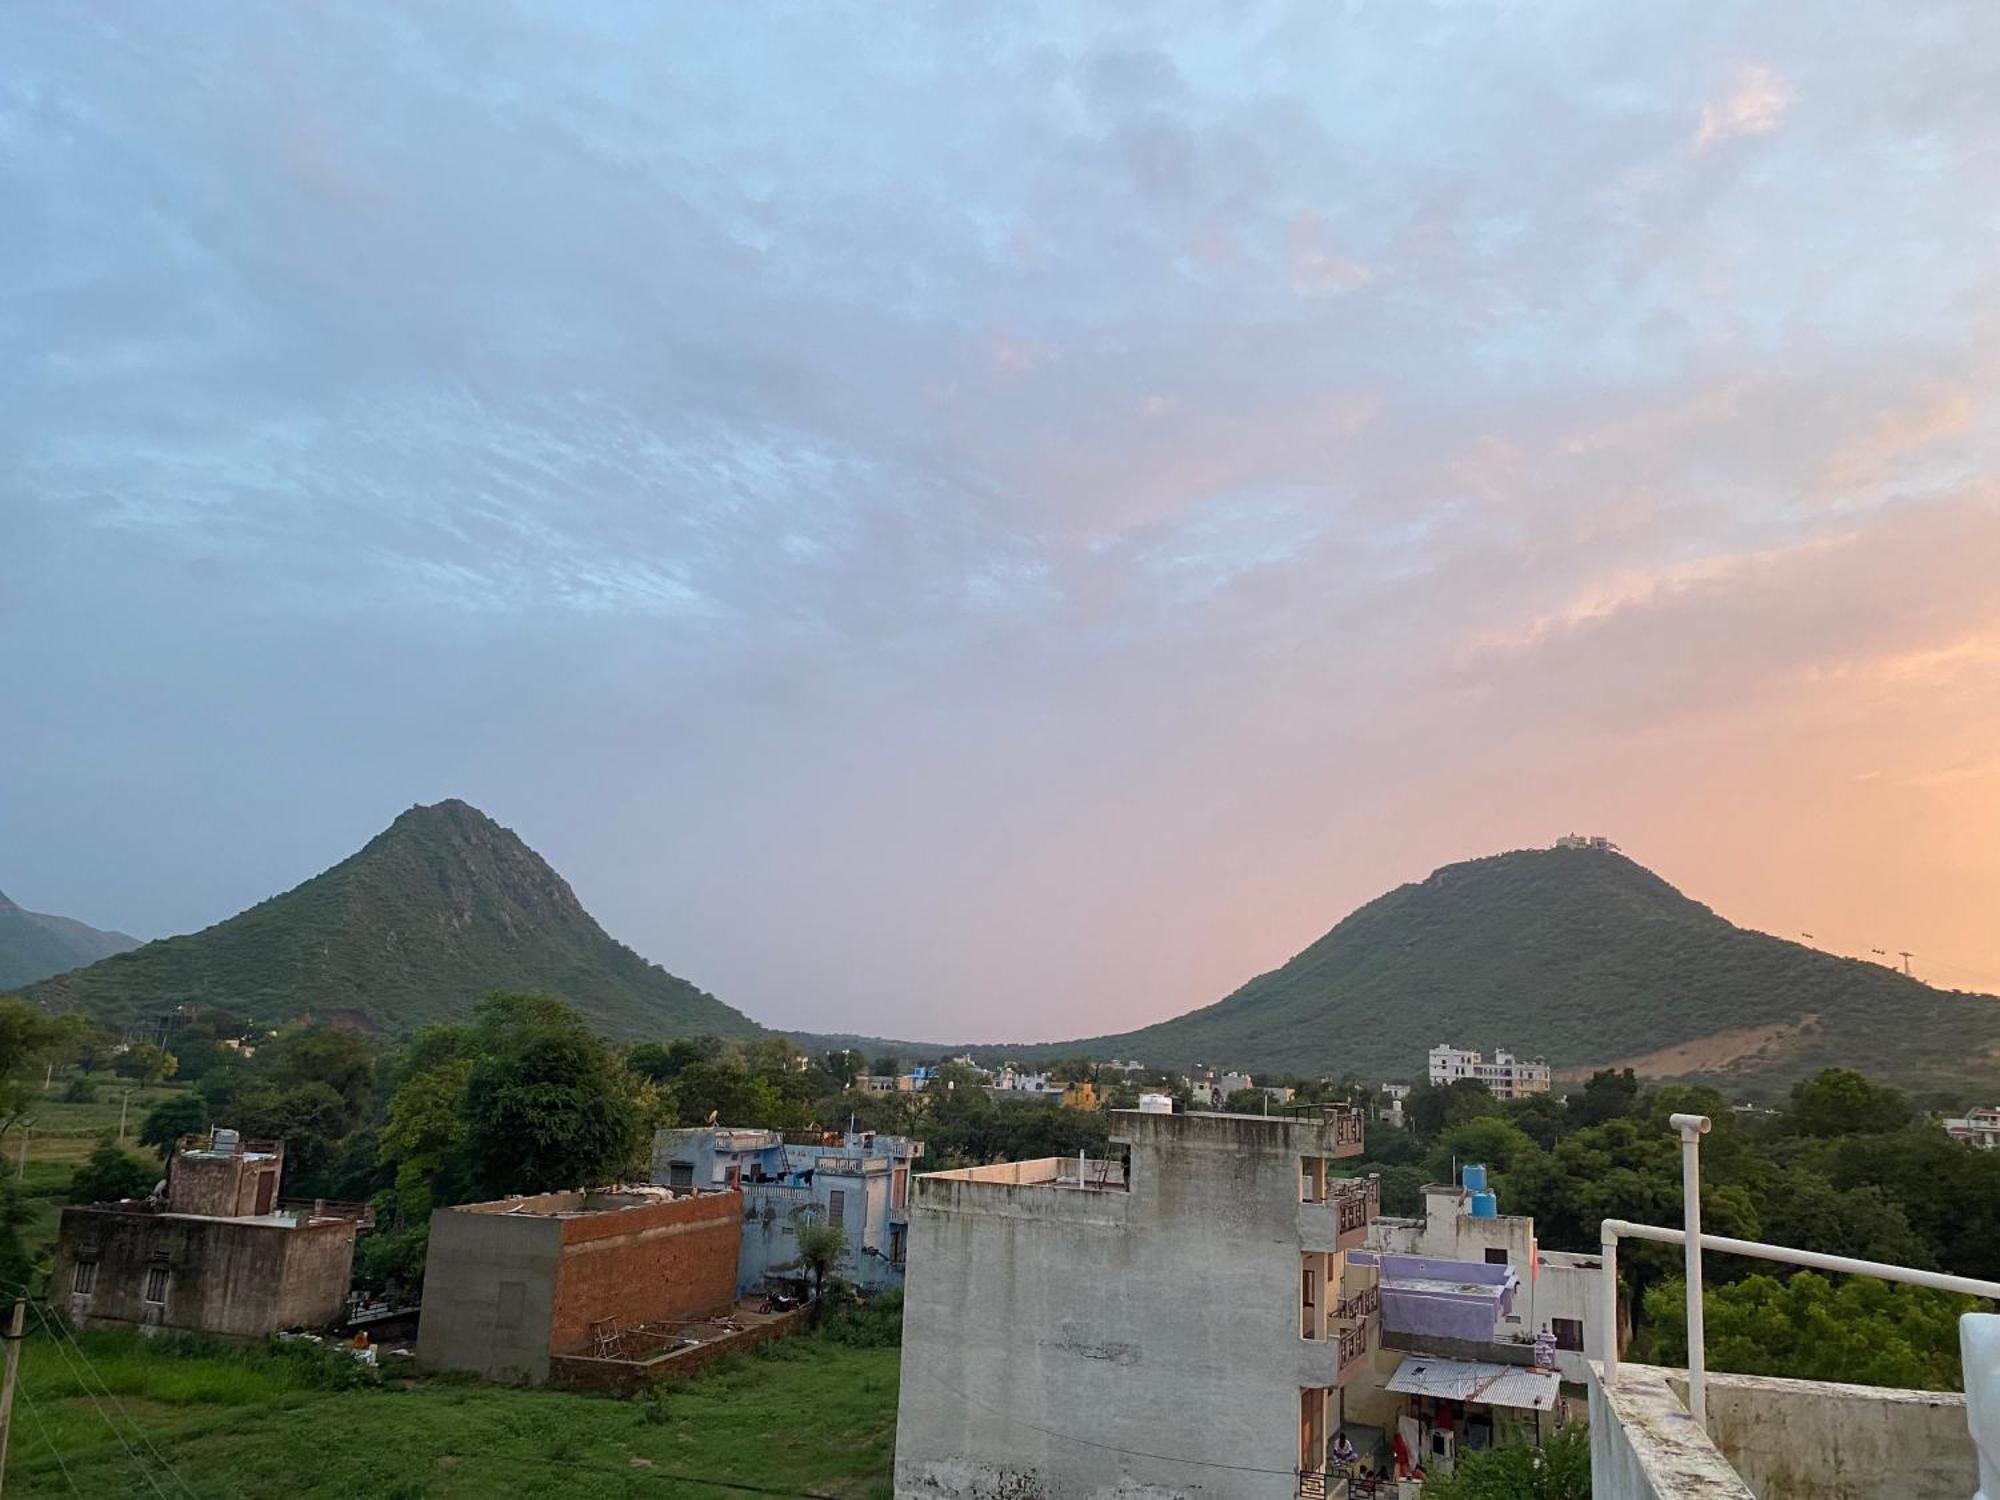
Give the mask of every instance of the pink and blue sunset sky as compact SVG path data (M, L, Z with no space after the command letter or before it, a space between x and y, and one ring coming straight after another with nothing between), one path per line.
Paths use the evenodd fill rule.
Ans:
M2000 8L1856 5L674 6L8 6L0 22L0 886L21 903L152 936L209 924L351 852L411 802L461 795L525 835L617 937L771 1024L953 1039L1099 1033L1203 1004L1290 955L1359 902L1448 860L1597 831L1732 919L1848 952L1907 948L1935 983L2000 989L2000 108Z

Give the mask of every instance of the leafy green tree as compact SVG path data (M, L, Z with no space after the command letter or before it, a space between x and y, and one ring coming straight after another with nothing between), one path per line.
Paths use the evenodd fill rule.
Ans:
M1503 1175L1517 1165L1541 1154L1534 1141L1511 1122L1498 1116L1487 1116L1451 1127L1440 1135L1428 1159L1428 1165L1435 1181L1451 1181L1453 1164L1480 1163Z
M1574 1424L1555 1430L1539 1448L1529 1443L1508 1444L1482 1451L1462 1452L1453 1476L1428 1480L1423 1488L1429 1500L1588 1500L1591 1495L1590 1446L1586 1429Z
M1803 1270L1784 1281L1762 1273L1704 1291L1705 1350L1708 1367L1717 1371L1937 1390L1962 1390L1957 1318L1980 1307L1972 1298L1857 1276L1836 1286L1825 1277ZM1675 1365L1686 1360L1685 1287L1676 1277L1650 1288L1643 1302L1659 1360Z
M13 998L0 998L0 1139L25 1119L44 1080L44 1068L73 1056L91 1033L88 1024L78 1017L52 1017L38 1007Z
M11 1180L0 1180L0 1294L26 1294L36 1273L36 1259L23 1243L21 1229L34 1220L35 1207Z
M145 1197L157 1184L161 1173L157 1167L138 1158L107 1137L101 1141L84 1163L73 1171L69 1192L70 1201L78 1203L98 1203Z
M1424 1083L1414 1087L1405 1102L1405 1112L1417 1134L1425 1140L1433 1139L1450 1127L1486 1115L1502 1114L1506 1108L1481 1081L1461 1078L1443 1086Z
M1834 1136L1890 1133L1908 1124L1912 1114L1906 1098L1899 1090L1875 1084L1851 1069L1833 1067L1795 1085L1791 1091L1789 1121L1794 1131L1807 1136Z
M427 1069L405 1078L390 1099L387 1119L378 1137L382 1163L393 1168L399 1209L409 1219L425 1219L433 1208L457 1196L450 1188L439 1191L448 1174L462 1175L459 1156L468 1134L466 1107L474 1061L468 1056L449 1056Z
M1635 1114L1640 1094L1640 1086L1633 1070L1629 1068L1620 1071L1604 1069L1595 1071L1581 1089L1569 1095L1566 1104L1573 1124L1583 1126L1603 1124L1612 1119Z
M181 1137L203 1131L210 1122L206 1101L201 1095L192 1092L176 1094L155 1104L146 1114L137 1134L138 1143L154 1148L163 1162L170 1157L176 1143Z
M696 1062L681 1070L672 1082L680 1125L700 1125L712 1118L720 1125L773 1129L800 1128L806 1123L801 1112L791 1107L769 1080L754 1075L735 1058L714 1062Z
M466 1154L472 1180L479 1190L495 1196L570 1188L619 1179L632 1170L643 1154L643 1129L632 1075L574 1011L553 998L502 993L483 1003L476 1014L482 1054L473 1066L466 1093Z
M137 1043L119 1056L114 1066L119 1075L133 1079L142 1086L151 1086L174 1076L179 1065L173 1054L151 1043Z
M268 1080L282 1091L313 1084L324 1085L342 1101L349 1127L362 1116L374 1077L375 1057L368 1043L357 1034L331 1027L317 1026L289 1032L273 1045L265 1070Z
M799 1226L797 1238L799 1264L810 1274L813 1284L813 1295L816 1302L821 1299L827 1277L847 1254L848 1244L846 1230L842 1224L828 1222L814 1222Z

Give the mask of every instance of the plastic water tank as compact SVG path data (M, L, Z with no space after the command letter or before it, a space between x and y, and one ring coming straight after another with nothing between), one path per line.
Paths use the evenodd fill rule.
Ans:
M1487 1184L1486 1169L1483 1164L1468 1164L1462 1168L1462 1184L1465 1189L1477 1192L1485 1189Z
M1497 1216L1497 1195L1489 1190L1482 1189L1472 1193L1471 1204L1471 1216L1475 1218L1492 1218Z

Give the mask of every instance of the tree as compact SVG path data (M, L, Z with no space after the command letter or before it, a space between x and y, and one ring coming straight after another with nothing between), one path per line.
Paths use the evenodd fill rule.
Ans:
M1504 1113L1505 1107L1481 1081L1461 1078L1443 1086L1424 1083L1413 1088L1406 1102L1406 1112L1417 1134L1428 1141L1449 1127L1484 1115Z
M1704 1288L1705 1351L1708 1367L1717 1371L1937 1390L1963 1389L1957 1319L1980 1306L1974 1300L1934 1290L1855 1276L1838 1286L1816 1273L1801 1271L1784 1280L1760 1273L1731 1284ZM1644 1307L1660 1363L1679 1364L1686 1360L1685 1286L1679 1279L1665 1279L1646 1293Z
M1798 1133L1810 1136L1834 1136L1889 1133L1909 1123L1912 1114L1905 1096L1897 1089L1876 1085L1852 1069L1830 1068L1792 1087L1789 1123Z
M810 1273L813 1281L813 1294L816 1304L821 1297L827 1277L845 1256L848 1248L847 1236L843 1224L829 1222L823 1223L816 1222L800 1225L797 1235L799 1264Z
M465 1098L467 1164L475 1187L494 1196L549 1191L614 1181L626 1175L640 1160L644 1142L633 1077L572 1009L552 998L501 993L480 1005L476 1020L482 1054L472 1067Z
M374 1075L375 1057L366 1040L354 1033L330 1027L320 1026L291 1031L275 1044L266 1076L282 1090L315 1083L324 1085L342 1101L348 1126L360 1118L367 1102Z
M35 1259L23 1243L20 1230L35 1218L35 1210L13 1181L0 1181L0 1294L26 1294L35 1272Z
M470 1057L448 1057L433 1067L405 1079L390 1099L387 1120L379 1135L381 1162L394 1168L398 1204L405 1217L426 1219L432 1208L456 1195L448 1190L440 1192L445 1173L459 1168L459 1152L467 1137L466 1100L474 1064Z
M158 1182L161 1173L156 1167L141 1160L107 1137L101 1140L84 1164L74 1170L69 1191L71 1201L84 1204L110 1202L143 1197L149 1194Z
M90 1034L89 1025L77 1016L54 1017L37 1007L16 999L0 997L0 1138L21 1122L29 1109L47 1066L72 1056Z
M142 1086L151 1086L174 1076L179 1064L173 1054L151 1043L136 1043L119 1056L114 1066L116 1072L135 1081Z
M210 1122L206 1101L196 1093L178 1093L153 1105L145 1116L137 1135L139 1143L153 1148L164 1163L171 1155L176 1143L181 1137L203 1131Z
M1590 1450L1586 1428L1575 1424L1558 1429L1539 1446L1519 1442L1481 1451L1462 1451L1454 1474L1427 1481L1423 1489L1430 1500L1588 1500L1591 1495Z
M1595 1071L1582 1088L1568 1096L1566 1104L1573 1123L1582 1126L1602 1124L1612 1119L1636 1113L1640 1087L1634 1071L1627 1068L1621 1071L1603 1069Z

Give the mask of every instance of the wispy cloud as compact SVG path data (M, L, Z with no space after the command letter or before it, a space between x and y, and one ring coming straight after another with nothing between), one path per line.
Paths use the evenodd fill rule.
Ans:
M1728 92L1704 106L1693 141L1697 152L1728 140L1767 134L1777 129L1800 97L1790 79L1774 69L1757 63L1738 66Z

